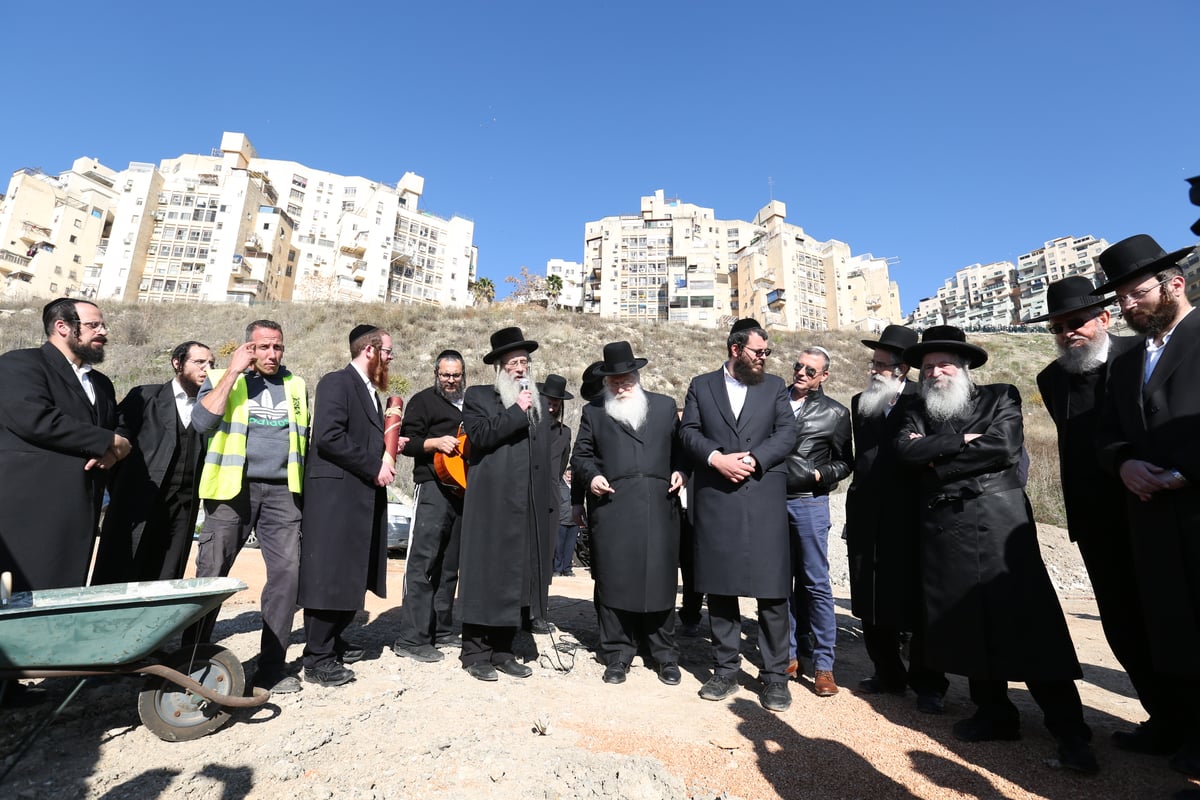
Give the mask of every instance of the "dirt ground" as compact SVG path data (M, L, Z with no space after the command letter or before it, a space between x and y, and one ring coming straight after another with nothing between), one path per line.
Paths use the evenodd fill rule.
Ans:
M623 686L607 686L588 648L596 639L588 572L553 581L550 617L556 634L519 639L535 675L525 680L475 681L460 669L454 650L441 663L423 664L397 657L388 649L396 633L404 561L390 561L388 600L371 597L348 634L367 648L367 659L354 665L357 681L333 690L307 684L299 694L275 696L264 708L236 714L230 726L195 742L167 743L153 736L137 719L136 700L141 678L104 679L86 686L6 780L7 793L18 798L557 798L857 798L1163 798L1192 784L1168 769L1164 759L1126 754L1111 746L1110 733L1145 718L1130 686L1106 645L1092 598L1075 589L1079 568L1061 530L1042 534L1050 572L1066 578L1062 601L1085 675L1080 687L1103 773L1085 778L1056 768L1054 746L1024 688L1015 684L1011 693L1023 712L1023 738L1019 742L964 744L952 737L951 724L971 712L964 679L953 678L944 717L917 714L914 697L862 696L851 689L871 673L845 587L835 573L839 636L835 674L843 690L833 698L817 698L808 677L792 684L793 706L779 715L759 706L753 607L744 602L746 644L741 690L724 703L705 702L696 695L711 666L708 639L682 639L683 683L669 688L639 662ZM251 587L226 603L215 635L252 669L258 638L257 594L264 577L259 552L247 549L233 572ZM3 712L0 751L7 754L28 734L42 709ZM43 682L51 696L63 697L73 683L62 679ZM298 667L302 636L299 615L289 654Z

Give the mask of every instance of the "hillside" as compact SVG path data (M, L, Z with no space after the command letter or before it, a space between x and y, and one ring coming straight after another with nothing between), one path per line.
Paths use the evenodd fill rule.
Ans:
M490 369L481 363L493 330L518 324L527 336L541 343L535 357L538 380L551 372L565 375L574 393L585 365L600 358L604 342L630 340L636 354L650 362L643 372L644 386L683 401L691 377L716 368L724 360L724 332L676 325L630 323L498 302L485 309L447 310L413 306L265 304L247 308L237 305L148 304L103 304L111 329L107 357L102 369L115 383L119 398L135 384L166 381L170 376L169 353L178 342L193 338L211 345L218 356L219 366L242 339L246 323L257 318L272 318L284 326L287 367L313 384L322 375L345 364L348 356L346 336L355 323L369 322L390 330L397 348L391 372L394 391L407 397L432 382L432 359L444 348L459 349L467 360L468 380L475 383L491 381ZM1026 444L1032 460L1029 493L1039 522L1064 525L1057 475L1057 453L1053 426L1041 406L1034 381L1037 372L1053 357L1053 340L1047 335L986 334L971 338L990 352L990 361L976 373L981 382L1007 382L1017 384L1026 403ZM810 334L787 332L773 334L768 370L790 381L792 361L801 348L815 342L831 351L833 359L827 393L844 404L862 387L869 351L860 343L862 332L827 331ZM41 344L39 306L0 308L0 351ZM576 429L581 406L578 399L567 404L567 422ZM398 487L406 491L407 474Z

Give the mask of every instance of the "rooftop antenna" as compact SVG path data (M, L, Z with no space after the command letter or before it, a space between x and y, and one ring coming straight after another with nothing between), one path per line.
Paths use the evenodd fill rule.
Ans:
M769 199L773 202L773 178L770 176L768 176L769 195Z

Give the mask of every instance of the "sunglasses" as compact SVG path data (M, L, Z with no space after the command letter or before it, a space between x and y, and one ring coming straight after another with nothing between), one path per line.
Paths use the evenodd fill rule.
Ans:
M1051 334L1056 335L1080 329L1098 315L1091 315L1072 317L1060 323L1053 323L1048 325L1048 329Z
M798 362L794 362L793 367L795 372L804 374L811 378L816 377L820 372L820 371L810 366L805 366Z

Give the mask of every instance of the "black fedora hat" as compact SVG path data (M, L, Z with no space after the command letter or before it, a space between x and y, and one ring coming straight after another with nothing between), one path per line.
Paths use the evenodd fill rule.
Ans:
M535 341L526 340L520 328L516 327L508 327L495 332L490 336L490 345L492 350L482 358L485 364L492 364L502 355L511 351L520 349L530 353L536 350L539 344Z
M1186 247L1167 254L1151 236L1144 234L1138 234L1117 242L1100 253L1097 259L1103 270L1106 281L1091 292L1095 295L1101 295L1134 278L1176 266L1178 261L1192 251L1195 247Z
M1111 300L1106 298L1099 298L1093 294L1094 285L1090 279L1080 276L1071 276L1050 284L1046 292L1047 313L1024 320L1021 324L1032 324L1046 321L1055 316L1088 309L1094 309L1097 315Z
M619 341L606 344L603 349L603 361L600 367L594 372L598 376L612 376L626 374L642 368L649 362L644 358L634 358L631 346L628 341Z
M948 325L932 326L924 332L921 343L906 348L902 356L905 363L916 366L920 366L925 355L931 352L947 352L960 355L966 359L970 368L975 368L984 364L989 359L986 351L979 347L966 342L965 333L958 327Z
M860 342L872 349L886 349L894 352L898 355L902 354L904 350L918 343L918 333L913 329L905 326L892 324L885 327L878 340L872 340L864 339Z
M583 400L588 401L599 395L603 387L603 378L595 372L602 367L604 362L600 361L596 361L589 365L584 371L581 376L580 395Z
M567 400L574 399L574 395L566 390L566 377L551 373L546 377L545 381L537 384L540 393L544 396L561 400Z

